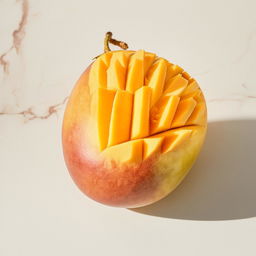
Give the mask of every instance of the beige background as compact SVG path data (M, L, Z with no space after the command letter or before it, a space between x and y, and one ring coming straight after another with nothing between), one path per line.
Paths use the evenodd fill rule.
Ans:
M61 255L114 255L193 255L197 256L236 255L255 255L256 218L256 157L255 152L256 132L256 4L255 0L211 1L115 1L19 0L0 0L0 180L0 256ZM197 78L206 96L209 114L209 131L206 143L198 161L182 185L170 196L156 204L134 211L103 206L88 199L74 185L66 169L63 159L61 145L61 124L65 102L76 80L94 56L102 52L104 33L110 29L117 38L128 42L131 49L143 49L154 52L180 65Z

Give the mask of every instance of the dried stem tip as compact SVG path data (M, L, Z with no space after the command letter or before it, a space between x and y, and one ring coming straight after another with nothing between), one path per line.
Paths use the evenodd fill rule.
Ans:
M105 36L104 43L104 51L105 53L111 51L111 49L109 47L109 43L110 43L119 47L124 50L128 49L128 45L125 42L117 40L112 38L112 32L107 32Z

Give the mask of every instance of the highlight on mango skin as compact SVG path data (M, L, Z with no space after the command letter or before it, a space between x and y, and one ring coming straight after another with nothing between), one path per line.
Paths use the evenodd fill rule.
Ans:
M131 51L126 50L110 51L108 44L111 38L117 46L119 41L112 39L109 33L105 40L105 52L99 56L95 60L81 77L72 92L66 111L63 124L63 147L65 159L71 175L76 183L83 192L99 202L114 206L129 207L138 207L152 203L162 198L175 189L190 169L197 157L203 143L207 126L207 113L205 99L197 81L180 67L155 54L143 50ZM125 49L129 47L122 42Z

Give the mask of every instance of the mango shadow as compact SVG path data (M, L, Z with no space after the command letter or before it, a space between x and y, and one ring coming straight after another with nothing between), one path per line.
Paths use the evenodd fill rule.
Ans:
M209 123L206 141L202 151L196 163L181 185L170 195L156 203L145 207L137 208L132 210L142 214L150 215L167 218L193 220L228 220L249 218L256 216L256 120L232 120L228 121L221 121Z

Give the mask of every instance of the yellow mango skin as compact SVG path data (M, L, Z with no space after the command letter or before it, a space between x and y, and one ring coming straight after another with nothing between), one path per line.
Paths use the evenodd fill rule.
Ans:
M198 156L201 150L205 137L207 129L207 126L203 126L201 127L197 127L192 133L189 139L185 141L183 145L175 150L164 154L159 155L159 157L154 164L154 171L162 180L151 201L146 204L149 204L155 202L165 197L173 191L180 184L187 174L192 167Z
M145 141L154 138L150 134L145 138L139 138L130 152L130 154L125 155L126 147L123 154L118 150L116 154L120 161L108 161L113 158L113 153L108 156L104 156L108 151L112 152L114 147L118 148L123 143L130 143L131 138L127 131L122 134L120 124L122 127L121 120L114 120L111 130L112 132L112 141L111 145L102 151L98 147L96 142L98 134L96 107L92 95L95 91L95 83L90 85L90 74L92 65L81 77L74 88L66 108L63 124L63 132L62 136L64 156L69 171L73 179L80 189L87 195L98 202L112 206L131 208L144 206L155 202L166 196L177 187L189 171L196 159L203 144L207 128L207 113L203 96L198 94L192 97L196 104L195 108L183 127L173 129L176 131L188 129L192 131L190 135L175 146L171 144L172 148L168 151L163 149L164 139L160 135L158 143L148 142L148 151L144 151L145 147ZM135 92L126 91L133 96L119 96L124 94L122 89L117 89L114 96L113 105L117 94L119 95L116 105L115 111L127 111L124 117L120 115L115 116L119 118L124 118L124 122L130 125L130 131L131 133L133 110L133 100ZM111 52L106 55L100 56L106 73L111 60L109 56L116 52ZM190 99L189 95L194 95L195 88L190 86L185 95L179 94L180 99ZM95 73L96 77L101 85L98 87L108 90L107 77L102 80ZM176 75L184 71L177 67L170 71L170 80ZM183 77L191 83L190 77L186 74ZM205 111L201 113L201 107L200 102L205 107ZM119 142L120 137L125 138L126 142ZM139 150L143 144L143 151ZM162 94L165 89L163 85ZM123 128L127 127L129 125L124 125ZM145 71L145 62L143 70ZM201 114L199 118L197 113ZM167 67L166 76L168 72ZM97 104L97 97L95 101Z

